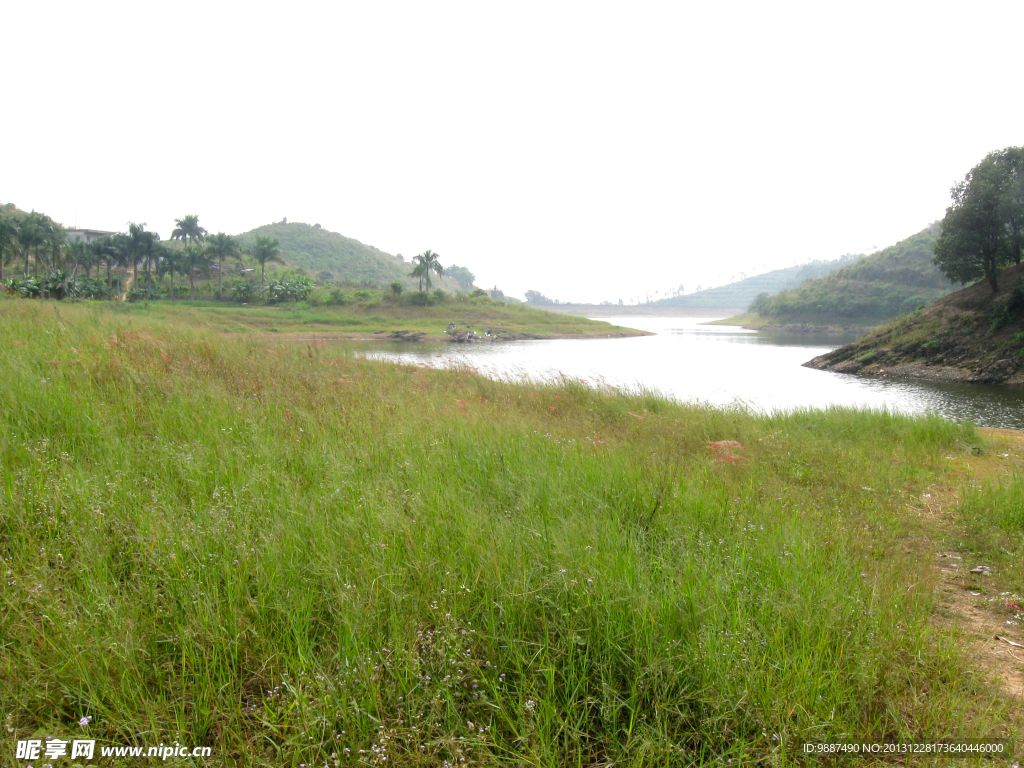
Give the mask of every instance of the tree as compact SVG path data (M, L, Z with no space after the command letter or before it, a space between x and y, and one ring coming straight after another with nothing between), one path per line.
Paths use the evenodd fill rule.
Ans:
M162 278L164 274L169 275L171 300L174 300L174 275L175 271L184 272L182 264L183 252L179 249L171 248L161 245L161 257L158 263L158 277Z
M223 260L240 254L240 248L237 242L230 236L222 232L207 238L207 251L209 255L217 260L218 274L218 299L220 299L222 294Z
M190 299L194 301L195 297L194 277L196 272L205 274L210 269L210 257L207 250L199 246L193 245L189 245L184 248L180 260L179 265L189 276L191 292Z
M281 264L285 263L280 256L280 244L278 240L270 237L257 235L254 244L249 253L250 257L260 264L261 268L261 286L265 284L265 263L272 262Z
M45 243L52 221L43 214L33 211L24 217L18 231L19 243L25 258L24 274L29 275L29 255L30 251L34 252L36 271L40 270L38 249Z
M1000 216L1006 222L1009 253L1015 264L1020 264L1024 255L1024 148L1012 147L997 153L1006 168L1007 177L1005 186L1000 202Z
M133 280L137 283L137 270L139 261L144 261L148 272L150 260L153 254L155 244L159 241L158 233L145 231L145 223L138 224L129 222L127 248L128 263L132 266L134 275Z
M444 276L444 269L438 260L440 256L429 249L422 254L417 255L412 259L415 266L410 275L410 276L419 278L419 289L422 293L425 281L428 292L432 284L430 273L433 272L440 276Z
M530 304L540 305L553 304L552 300L547 297L538 291L532 290L527 290L525 294L526 301Z
M467 267L452 265L445 269L445 274L455 280L463 290L469 292L474 288L475 276Z
M99 238L88 245L91 253L91 260L98 270L101 263L105 263L107 276L107 288L112 288L111 273L112 267L117 260L118 254L118 245L115 237L109 236Z
M18 222L14 215L0 213L0 282L4 277L3 268L5 263L12 258L17 251L19 240L19 231Z
M207 231L198 224L198 215L187 215L180 219L175 220L176 228L171 232L171 240L182 240L194 245L202 241L208 235Z
M50 225L47 229L46 234L46 245L50 251L50 265L52 269L63 269L63 253L69 242L66 230L59 225L51 221Z
M1024 159L1018 147L991 153L951 189L953 205L948 208L941 224L941 233L934 247L934 262L948 279L962 284L982 278L987 279L993 293L998 292L998 276L1000 269L1012 260L1019 261L1024 240L1024 192L1020 178L1024 168Z
M73 265L73 271L76 272L79 266L84 266L86 270L86 276L88 276L90 264L89 259L89 250L88 245L84 240L78 239L68 243L67 249L67 253Z

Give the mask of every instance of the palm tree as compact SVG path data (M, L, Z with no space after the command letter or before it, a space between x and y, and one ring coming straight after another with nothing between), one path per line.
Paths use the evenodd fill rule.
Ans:
M29 253L31 249L34 253L37 272L39 268L39 259L38 248L45 243L50 222L49 218L43 214L33 211L25 216L19 228L18 239L25 258L25 265L24 272L27 277L29 273Z
M269 262L285 264L284 260L280 257L280 244L278 240L270 237L257 235L255 239L254 245L250 251L250 256L261 265L261 286L265 284L265 264Z
M63 269L63 253L68 243L68 239L66 230L58 224L51 222L46 233L46 244L49 248L51 253L51 267L54 269Z
M195 245L206 237L208 231L198 225L198 215L187 215L180 219L175 220L176 228L171 232L171 240L187 240L189 244Z
M183 250L168 248L161 245L160 259L158 263L158 276L162 278L167 273L170 278L170 294L173 301L174 298L174 276L175 272L184 273L183 261Z
M197 271L204 273L208 271L210 266L210 258L206 249L194 245L190 245L185 247L181 254L179 265L189 276L191 291L190 300L195 300L195 295L194 276Z
M129 248L127 253L133 270L133 282L137 284L137 270L139 261L146 260L147 265L153 242L155 238L155 233L145 231L145 223L138 224L129 222L128 229Z
M91 256L91 263L95 265L98 271L101 262L105 263L107 275L107 288L111 288L111 269L115 261L117 254L117 249L114 237L106 236L95 240L89 244L89 248Z
M67 253L74 265L76 272L79 265L84 265L86 272L88 278L91 264L89 258L90 254L88 244L83 240L79 239L68 243Z
M4 280L3 269L5 262L11 258L16 251L19 240L19 230L18 223L15 217L11 215L0 214L0 281Z
M207 251L211 257L216 258L218 266L218 299L222 298L222 280L223 272L222 265L225 258L236 256L240 251L238 243L230 236L222 232L208 238L207 243Z
M432 284L430 275L431 271L435 273L439 276L443 276L444 272L442 265L438 261L439 255L427 249L423 254L418 255L413 258L413 262L416 265L410 275L419 278L419 290L423 292L423 283L425 282L428 291Z
M111 263L123 269L124 278L119 278L119 290L123 290L127 281L128 270L135 258L134 247L128 234L118 233L109 238L110 244L108 259L108 279L110 275L110 267Z

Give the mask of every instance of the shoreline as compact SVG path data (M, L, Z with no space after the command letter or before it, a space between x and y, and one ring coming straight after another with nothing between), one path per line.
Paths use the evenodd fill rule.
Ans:
M1002 380L996 381L986 374L985 370L980 371L952 366L937 366L918 361L887 365L883 363L865 364L855 360L844 361L830 364L824 359L828 355L823 355L803 363L803 367L847 375L887 377L926 381L972 384L987 384L1020 388L1024 387L1024 369Z
M368 334L364 331L352 332L339 331L322 333L282 332L275 333L258 331L254 334L259 338L292 341L384 341L398 343L432 343L445 342L453 344L492 344L491 337L482 336L473 341L456 341L452 336L442 333L430 333L407 329L399 329L392 331L381 331ZM494 343L513 341L590 339L617 338L631 338L657 335L652 332L637 329L619 330L607 332L602 329L573 334L565 333L549 333L545 334L520 332L499 333L494 336ZM393 334L408 334L408 336L397 336Z

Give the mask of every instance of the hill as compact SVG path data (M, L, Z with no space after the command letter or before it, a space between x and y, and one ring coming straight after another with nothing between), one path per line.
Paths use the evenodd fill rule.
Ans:
M985 280L946 296L933 304L870 333L854 343L841 347L805 363L807 367L844 373L857 373L899 376L937 380L1024 385L1024 264L1003 270L999 277L999 292L994 294Z
M275 238L280 242L282 259L290 265L302 268L314 276L326 271L332 274L335 281L384 287L398 281L408 288L416 287L418 281L408 276L413 266L400 258L358 241L324 229L319 224L287 223L283 221L258 227L235 237L243 247L251 247L257 235ZM460 289L454 280L434 276L433 285L452 292Z
M758 297L749 308L763 320L758 325L796 325L867 326L876 325L930 303L952 291L955 287L939 271L932 261L934 245L940 231L940 222L936 222L911 237L822 277L810 280L795 288L770 297Z
M719 308L744 307L749 306L759 294L774 294L789 288L798 286L807 280L825 275L857 259L861 255L848 255L835 260L819 260L758 275L723 286L707 289L693 293L641 304L642 307Z

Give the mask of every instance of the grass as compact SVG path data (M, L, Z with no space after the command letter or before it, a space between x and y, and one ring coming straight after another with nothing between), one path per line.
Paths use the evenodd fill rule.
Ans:
M651 392L595 391L568 379L550 386L489 381L474 374L387 365L309 344L267 345L251 335L228 338L171 321L164 306L120 312L97 306L0 300L0 551L4 567L0 696L9 740L85 734L104 743L210 745L217 765L641 766L799 763L801 742L1004 736L1006 703L967 667L960 649L930 625L932 569L903 546L916 523L901 515L902 504L945 471L944 455L978 447L973 429L942 420L838 409L776 416L675 404Z
M251 333L306 337L312 336L359 337L397 330L421 331L433 337L444 338L448 322L455 322L460 330L475 330L481 335L488 329L528 337L544 338L642 335L642 332L584 318L544 311L521 305L511 305L484 297L462 300L450 299L444 303L420 307L404 305L380 299L375 293L373 299L340 306L311 306L305 302L272 306L251 306L225 302L158 301L127 304L112 302L88 302L96 313L151 323L163 322L227 333Z
M1001 589L1014 592L1013 597L1019 599L1024 593L1024 478L1019 474L1015 474L1007 480L985 482L967 490L960 506L961 518L971 534L968 549L994 567L998 575L997 583ZM1020 613L1012 610L1011 614Z

